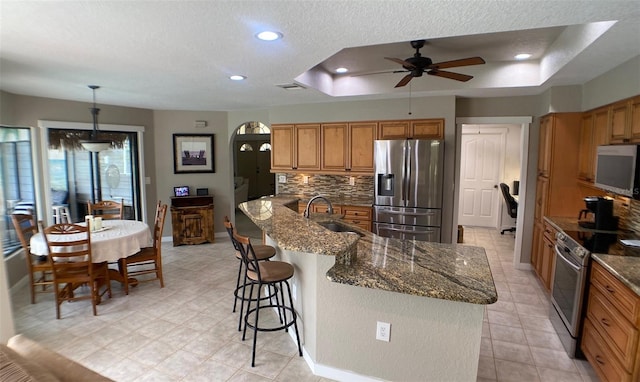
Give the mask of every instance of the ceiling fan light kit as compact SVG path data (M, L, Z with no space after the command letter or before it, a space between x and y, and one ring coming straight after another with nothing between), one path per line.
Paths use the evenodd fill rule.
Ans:
M451 79L463 82L469 81L473 76L441 70L440 69L483 64L486 62L480 57L472 57L461 59L435 63L430 58L421 56L420 49L425 45L425 40L413 40L411 45L416 51L413 57L410 57L404 60L397 58L389 57L385 57L385 59L392 61L401 65L406 70L394 71L392 73L405 72L409 73L398 82L395 87L402 87L406 85L415 77L421 77L425 72L430 75Z

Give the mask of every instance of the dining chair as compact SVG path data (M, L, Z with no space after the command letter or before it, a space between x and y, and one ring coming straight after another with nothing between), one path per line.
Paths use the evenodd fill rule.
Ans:
M246 283L240 281L243 269L243 264L240 247L238 242L234 240L233 235L235 230L227 215L224 218L224 224L230 238L235 249L235 255L239 262L236 286L234 292L234 299L233 312L236 312L237 301L241 299L241 308L238 326L238 331L242 330L243 310L243 304L242 306L243 297L239 295L242 290L243 294ZM277 254L275 247L268 245L254 245L253 247L256 258L260 261L268 261ZM264 299L273 297L277 290L275 292L271 292L265 297L261 298ZM252 298L251 294L248 298Z
M97 216L102 217L103 220L124 220L124 206L123 199L120 199L120 202L113 201L109 200L100 201L95 203L87 202L88 214Z
M53 292L52 268L46 256L38 256L31 253L30 238L38 232L38 227L32 214L11 214L12 222L23 249L25 256L29 278L31 297L31 304L35 304L35 299L36 293L49 293ZM40 291L38 287L42 287Z
M56 317L60 320L60 306L64 301L91 300L94 316L97 315L96 305L100 303L100 297L107 293L110 299L112 297L109 277L108 266L106 262L98 263L92 263L91 237L90 226L81 226L76 224L60 223L41 229L48 251L48 259L52 269L54 290L56 302ZM88 285L90 289L90 294L77 295L73 292L81 285ZM105 286L104 292L100 292L100 286ZM65 286L60 288L61 283Z
M276 292L280 291L280 299L276 299L275 305L272 298L267 304L261 305L262 298L245 299L246 285L243 291L242 305L247 300L247 308L244 317L244 326L242 340L245 340L247 326L254 331L251 367L255 366L257 335L258 330L271 332L279 330L287 331L290 326L294 327L299 356L302 356L300 340L297 323L297 314L293 306L291 290L288 280L294 276L294 268L290 263L279 261L259 261L249 238L239 235L235 232L233 238L239 246L241 255L245 266L245 283L250 284L249 296L253 296L255 286L257 286L257 293L261 291L263 286L275 287ZM260 326L259 316L262 309L276 309L281 320L279 326L275 327L271 324L267 326ZM288 299L285 300L283 285L287 288ZM256 303L255 309L251 307L252 301ZM251 323L252 313L254 318Z
M140 252L122 259L119 262L119 270L123 277L124 283L125 294L129 294L129 277L133 277L148 274L155 274L154 278L138 280L138 282L143 282L159 280L162 289L164 286L162 267L161 244L164 225L167 209L167 204L162 204L158 200L154 222L153 235L153 243L152 247L142 248Z

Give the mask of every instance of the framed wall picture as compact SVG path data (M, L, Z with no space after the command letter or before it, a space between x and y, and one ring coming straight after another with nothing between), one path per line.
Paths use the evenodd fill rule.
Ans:
M214 134L173 134L174 164L174 173L214 173L215 169L214 158L215 158L214 147Z

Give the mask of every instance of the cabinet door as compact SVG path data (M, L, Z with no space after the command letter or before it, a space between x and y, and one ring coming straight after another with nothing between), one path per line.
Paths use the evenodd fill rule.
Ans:
M307 125L296 125L294 137L295 142L294 161L294 169L303 170L320 170L320 124L309 124Z
M541 223L543 217L546 213L547 204L548 188L549 183L548 178L538 177L536 188L536 199L534 217L534 221Z
M435 119L433 120L415 121L411 122L410 137L416 139L444 139L444 120L440 119Z
M271 129L271 170L291 170L294 166L294 125L273 125Z
M593 149L594 134L593 123L593 114L590 113L583 116L580 133L578 164L578 178L585 181L590 182L594 182L594 164L595 152Z
M640 141L640 96L634 98L631 103L630 110L630 117L629 115L630 122L631 140L636 143Z
M615 103L610 108L610 142L617 143L629 142L630 132L627 125L628 117L628 107L631 105L626 101Z
M349 155L349 160L346 169L355 172L360 172L373 173L374 167L374 141L376 138L377 123L373 122L366 123L353 123L349 124L349 147L348 151Z
M538 176L548 177L549 173L551 158L551 151L552 135L550 130L552 125L552 116L547 116L540 119L540 134L538 158Z
M540 252L542 247L542 224L536 222L534 225L532 246L531 257L531 263L535 271L540 278L541 270L541 256Z
M552 276L553 267L555 259L555 249L554 251L555 241L550 240L543 235L543 245L540 252L541 256L541 265L540 276L545 287L548 291L550 289Z
M322 130L322 145L321 162L322 160L321 170L336 171L344 171L347 167L347 156L348 124L323 124L321 128Z
M379 122L378 133L378 139L389 139L406 139L409 135L410 124L409 121L385 121Z

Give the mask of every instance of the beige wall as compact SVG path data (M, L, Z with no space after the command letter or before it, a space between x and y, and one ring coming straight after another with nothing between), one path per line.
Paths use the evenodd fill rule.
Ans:
M582 86L583 98L582 110L585 111L614 102L618 100L631 97L640 94L640 56L637 56L610 71L588 82Z
M156 170L151 182L155 189L159 199L168 203L173 195L173 186L188 185L195 194L196 188L209 188L209 195L214 195L214 226L216 232L224 233L223 217L232 211L231 206L233 195L231 191L231 169L229 145L228 120L226 112L204 111L154 111L154 148L152 152L155 160ZM198 134L214 134L215 173L191 174L174 174L173 147L173 133ZM163 236L168 237L172 236L170 211L168 213ZM207 128L195 128L195 120L202 120L207 121Z

